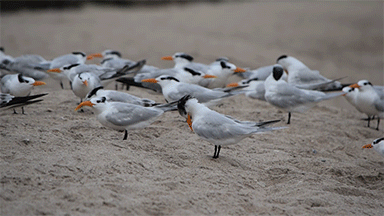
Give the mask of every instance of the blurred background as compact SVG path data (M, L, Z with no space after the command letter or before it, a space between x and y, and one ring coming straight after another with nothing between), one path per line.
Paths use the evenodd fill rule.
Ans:
M355 2L328 1L314 2L268 2L246 1L159 1L140 0L136 1L41 1L37 2L27 1L1 1L1 45L7 54L14 56L35 53L49 59L75 51L83 51L88 54L109 49L119 50L125 58L134 60L147 59L147 64L163 68L172 67L173 63L159 59L165 55L171 55L176 52L186 52L193 56L197 62L209 63L221 56L228 56L230 61L240 67L254 69L259 67L273 64L280 55L286 54L296 57L312 69L319 70L321 74L331 79L345 77L341 82L350 83L366 78L376 85L384 85L383 54L383 1ZM345 103L341 97L339 101L330 103Z

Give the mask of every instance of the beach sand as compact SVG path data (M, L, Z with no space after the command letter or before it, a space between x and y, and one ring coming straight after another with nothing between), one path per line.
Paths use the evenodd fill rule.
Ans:
M383 135L384 123L377 132L375 120L369 129L363 120L366 116L358 112L342 98L320 103L306 113L293 113L291 123L286 129L251 136L237 144L222 148L219 159L212 159L214 146L198 138L177 112L167 112L150 126L142 130L130 131L128 140L122 141L123 133L102 126L96 119L91 110L86 108L84 113L74 112L79 100L67 86L63 91L55 80L49 78L44 80L48 85L35 87L33 94L48 92L43 102L25 107L26 115L14 115L10 109L0 113L0 171L1 175L0 204L0 215L261 215L382 215L384 208L384 158L371 149L360 149L364 145ZM89 5L80 9L57 11L25 11L1 14L1 44L8 55L39 54L48 59L74 51L92 53L110 49L119 50L125 58L134 60L147 59L147 64L163 68L172 67L173 63L159 60L163 56L182 51L194 56L196 62L209 63L221 56L226 56L238 66L250 69L273 64L281 54L292 55L328 78L346 77L341 82L353 83L366 78L376 85L383 85L383 2L348 3L344 2L292 3L270 3L244 2L242 3L190 4L149 7L120 8ZM259 121L281 119L277 126L286 126L287 115L265 102L250 99L242 95L223 100L223 105L213 109L241 120ZM132 87L129 93L164 103L163 96L144 90ZM231 80L240 80L235 75Z

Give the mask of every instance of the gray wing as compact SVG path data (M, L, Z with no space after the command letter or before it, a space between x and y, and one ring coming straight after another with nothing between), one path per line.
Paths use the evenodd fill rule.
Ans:
M266 97L267 101L276 106L283 108L287 108L299 106L320 101L325 95L325 93L315 91L307 90L302 90L288 84L284 84L282 85L278 85L277 88L277 92L279 93L272 96L265 95L269 97L268 98Z
M204 103L209 101L227 96L231 95L230 94L217 90L213 90L202 87L198 85L197 85L185 83L178 85L177 88L178 92L171 95L176 99L174 100L177 100L186 95L189 94L194 97L200 102L198 103Z
M379 94L379 96L383 101L384 99L384 86L373 86L374 90Z
M380 99L380 100L374 103L375 108L379 111L382 112L384 112L384 100L382 99Z
M78 63L78 58L71 54L67 54L67 55L60 56L52 60L50 64L50 68L48 69L59 68L65 65L70 64L74 64Z
M130 103L143 106L154 104L156 103L155 101L148 99L143 99L127 93L109 90L105 90L106 92L107 99L111 101L119 102Z
M109 113L110 114L106 115L106 119L110 122L115 125L122 126L127 126L135 124L142 123L145 121L149 121L149 123L148 124L152 122L163 113L163 111L155 108L149 107L144 107L137 105L125 103L115 102L110 102L114 104L111 106L117 110L117 111Z

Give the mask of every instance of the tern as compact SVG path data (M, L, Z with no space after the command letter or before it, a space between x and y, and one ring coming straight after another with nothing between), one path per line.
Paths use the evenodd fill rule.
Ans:
M167 102L177 101L186 95L190 95L196 98L200 103L204 103L208 106L215 105L222 99L231 96L244 93L244 91L233 91L238 88L222 89L209 89L198 85L181 82L174 77L165 75L160 76L155 79L146 79L141 81L143 82L158 83L162 89L162 93Z
M179 111L183 116L188 114L188 123L193 131L201 138L215 145L215 149L213 158L218 158L222 146L224 146L238 143L243 139L257 133L281 129L286 127L264 127L267 125L281 121L279 120L260 122L240 121L228 116L226 116L210 109L203 104L199 103L197 99L187 94L178 101L178 107Z
M105 90L104 91L103 86L98 86L100 87L95 88L87 94L86 99L86 100L90 100L93 97L105 97L108 102L119 102L130 103L142 106L148 107L157 105L159 104L154 101L149 99L136 97L136 96L123 92L116 91L112 90Z
M309 90L320 90L324 91L341 90L344 86L349 86L336 81L340 79L331 80L321 75L320 75L319 71L315 71L310 69L303 63L297 59L291 56L283 55L277 59L277 64L280 64L288 74L288 78L287 82L292 85L299 86L303 86L300 88L305 88ZM315 84L320 84L319 86Z
M14 96L19 97L24 97L30 95L31 92L34 86L45 85L45 83L41 81L36 81L32 78L23 76L24 75L18 74L8 74L3 77L0 82L1 85L1 89L2 93L8 93ZM22 114L24 114L24 110L22 106ZM13 113L16 113L15 109Z
M174 106L167 106L169 104L150 107L145 107L129 103L115 102L108 102L106 97L95 97L91 99L83 102L78 105L75 110L76 111L84 106L90 106L95 112L98 121L103 125L110 128L121 131L125 132L123 140L126 140L128 136L128 130L132 130L145 128L152 123L161 116L164 112L174 110Z
M384 117L384 95L381 94L379 90L372 85L372 83L367 80L360 80L360 81L354 84L349 86L349 87L354 88L358 89L357 90L355 94L355 106L360 112L365 113L368 117L368 128L369 126L369 122L372 116L377 116L378 118L376 130L380 130L379 129L380 118Z
M288 120L287 124L290 124L291 112L304 112L311 108L317 103L321 101L333 98L344 94L344 92L339 92L331 93L327 94L319 91L300 89L294 86L289 84L285 81L282 78L284 71L280 65L276 65L273 69L273 73L266 79L265 83L265 98L267 102L276 107L280 109L288 112Z
M48 94L48 93L33 95L26 96L22 97L16 97L12 95L5 93L0 93L0 109L9 109L18 107L22 106L22 107L35 103L43 101L42 99L36 100L34 100L34 99L42 97Z

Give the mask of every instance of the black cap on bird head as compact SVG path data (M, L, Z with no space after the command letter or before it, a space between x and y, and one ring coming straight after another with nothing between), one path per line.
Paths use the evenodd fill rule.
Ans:
M115 55L121 58L121 53L117 51L113 50L111 50L106 53L107 54Z
M178 107L178 112L179 110L180 115L185 116L187 115L187 112L185 108L185 105L188 100L194 98L190 95L186 95L184 96L180 99L179 99L177 107Z
M284 72L283 68L280 66L274 66L273 69L273 76L276 81L278 81L282 76Z
M281 56L277 58L276 62L280 61L279 60L289 57L286 55L281 55Z
M178 54L174 57L180 57L192 62L194 59L193 57L185 53L182 53Z
M103 86L98 86L100 87L97 87L90 91L86 97L86 98L90 98L95 95L96 95L96 94L98 90L103 89Z

